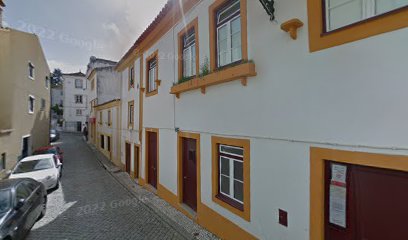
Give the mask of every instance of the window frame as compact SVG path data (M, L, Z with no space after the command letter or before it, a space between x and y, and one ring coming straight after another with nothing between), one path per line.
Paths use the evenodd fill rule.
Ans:
M83 95L78 94L76 95L75 96L75 104L83 104ZM80 99L80 101L77 100Z
M211 71L222 69L230 66L235 65L240 62L244 62L248 61L248 44L247 21L247 0L238 0L240 3L240 13L239 15L241 19L241 59L222 66L218 66L218 30L217 17L219 12L225 8L235 0L219 0L210 5L209 11L210 43L210 67ZM234 17L233 17L228 21L231 22Z
M108 120L107 125L110 126L112 125L112 111L110 110L108 110Z
M128 78L128 90L131 90L129 89L134 88L135 84L135 69L134 65L132 65L129 67ZM132 82L133 80L133 84Z
M154 53L149 56L146 60L146 97L149 97L158 94L158 88L160 84L160 82L158 78L159 71L159 64L158 51L157 49ZM150 62L154 60L156 60L155 73L155 79L153 80L155 83L155 88L151 90L150 89L150 81L149 74L151 69L150 68Z
M230 211L235 214L249 222L250 222L250 153L250 140L246 139L224 138L225 137L212 136L212 200L219 205ZM220 172L220 146L225 145L229 147L235 147L243 149L243 154L242 158L243 166L243 201L240 202L229 197L221 193L220 186L221 173ZM230 158L237 159L238 157L233 154L227 154ZM233 171L233 166L230 166L230 172ZM223 153L221 156L225 155Z
M222 152L221 147L225 146L233 148L238 148L243 150L243 148L224 144L218 144L218 167L219 169L218 174L219 178L218 185L218 192L217 197L242 211L243 211L243 206L244 202L234 197L235 193L234 186L234 181L240 181L244 186L244 181L239 179L235 178L234 170L235 162L239 162L244 164L244 159L243 155L239 156L235 154L230 153ZM227 159L229 167L229 175L224 175L220 170L222 167L221 158ZM222 191L222 182L221 177L228 177L229 181L229 194Z
M403 28L408 27L407 14L408 16L408 6L403 7L398 9L363 20L328 32L326 32L325 7L325 0L308 0L309 44L309 51L314 52L360 40L373 36L392 31Z
M99 124L99 125L103 125L103 112L101 111L99 111L99 122L98 120Z
M198 17L197 17L193 20L185 27L178 33L178 80L185 78L191 78L191 79L198 76L199 74L200 69L199 56L199 42L198 21ZM194 75L188 77L184 75L184 49L185 51L184 44L184 37L192 30L194 31L195 37L195 66L195 74L192 74ZM193 46L189 46L190 49Z
M34 80L35 80L35 65L30 61L29 60L28 65L29 69L28 74L29 79Z
M28 113L30 114L34 114L35 110L35 97L33 95L29 95L28 102ZM32 108L31 105L31 100L32 102Z
M82 116L82 109L76 109L76 116ZM79 112L80 110L80 114ZM78 115L78 113L79 113L79 114Z
M101 149L105 149L105 136L102 134L100 134L100 144L99 145Z
M128 117L127 115L128 123L128 129L134 129L134 115L135 111L134 106L134 101L129 101L128 104Z
M84 81L81 79L75 79L74 81L75 89L83 89L84 87ZM81 83L79 87L78 86L77 82L80 82Z

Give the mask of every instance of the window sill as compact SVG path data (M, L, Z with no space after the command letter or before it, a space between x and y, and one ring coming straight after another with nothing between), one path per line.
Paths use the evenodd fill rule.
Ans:
M213 85L216 85L231 81L237 80L241 80L241 84L246 87L247 81L247 77L253 77L257 75L255 68L255 64L252 62L248 62L250 63L245 63L230 67L214 72L202 77L197 77L190 80L174 86L171 89L170 93L176 95L177 98L179 98L181 93L198 89L201 89L202 94L205 94L206 88Z
M219 195L216 195L216 198L237 209L237 210L244 211L244 207L243 204L239 203L232 199L221 194L217 194Z
M158 89L157 88L154 90L146 93L146 97L150 97L158 94Z

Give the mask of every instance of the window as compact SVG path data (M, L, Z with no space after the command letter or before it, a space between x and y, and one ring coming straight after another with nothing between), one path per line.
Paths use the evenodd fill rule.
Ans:
M239 0L232 1L226 6L220 9L217 13L216 23L217 27L217 58L218 68L238 61L242 59L241 32L240 2Z
M17 185L16 190L16 197L17 201L21 199L24 199L25 200L30 196L31 192L23 183L19 183L21 184Z
M241 148L219 144L219 178L219 193L239 203L238 206L243 204L243 149Z
M182 40L183 46L182 60L183 72L183 77L191 77L195 75L196 75L196 44L195 33L195 29L193 28L184 35Z
M50 83L48 75L45 79L45 86L48 90L49 86L49 81Z
M0 170L2 170L6 169L6 153L2 153L1 155Z
M213 201L248 221L250 221L250 169L250 157L249 140L216 137L212 137L213 165L213 176L212 182L213 190Z
M103 118L102 120L103 116L103 112L101 110L99 113L99 124L102 125L103 123Z
M75 95L75 103L78 104L82 104L83 102L83 96L81 95Z
M308 0L309 44L310 51L312 52L344 44L406 27L406 17L408 13L408 0L324 0Z
M160 82L158 79L158 51L154 52L151 56L147 58L146 63L146 87L147 91L146 96L147 97L154 95L158 93L158 91L157 87Z
M79 89L83 89L83 80L81 79L75 79L75 88Z
M133 66L132 67L131 66L129 70L128 89L135 87L134 86L134 66Z
M82 116L82 109L76 109L76 115L78 116Z
M111 114L111 110L108 110L108 126L111 126L112 124Z
M35 102L35 98L34 97L30 95L28 101L28 111L30 114L34 113Z
M128 103L128 128L133 128L134 122L134 101L132 101Z
M100 137L100 148L103 149L104 149L105 143L104 142L105 138L104 135L101 134Z
M30 79L34 80L35 76L35 67L30 61L28 65L29 77Z
M45 110L46 104L46 100L42 98L41 101L41 105L40 110Z
M110 152L111 150L111 137L109 136L107 136L107 151Z
M346 1L330 0L325 0L325 8L326 32L329 32L367 19L387 13L394 10L408 6L408 0L350 0Z
M92 79L91 82L91 90L94 90L95 88L95 79Z

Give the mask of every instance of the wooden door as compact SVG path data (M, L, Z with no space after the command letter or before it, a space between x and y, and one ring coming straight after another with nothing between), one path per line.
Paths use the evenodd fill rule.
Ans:
M136 146L134 148L134 178L138 179L139 177L139 148L140 147Z
M197 154L197 148L195 139L183 138L182 143L182 161L183 167L182 165L183 187L182 185L183 191L183 202L196 212L197 208L197 158L196 160Z
M126 143L125 146L125 162L126 160L125 166L126 172L130 174L130 172L131 166L130 168L131 160L131 145L128 143Z
M330 204L330 191L327 186L332 179L332 175L331 164L338 164L329 161L326 165L326 201L325 240L342 240L346 239L355 240L360 240L364 239L373 240L393 240L408 239L408 231L406 217L408 214L408 191L408 173L399 171L347 164L346 191L346 222L345 227L340 227L336 224L332 224L329 219Z
M148 183L152 186L156 188L157 188L157 133L155 132L147 132L148 158Z

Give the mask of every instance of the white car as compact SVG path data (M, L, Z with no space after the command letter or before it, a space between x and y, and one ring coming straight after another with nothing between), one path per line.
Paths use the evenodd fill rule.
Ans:
M10 179L21 178L31 178L43 184L46 190L55 189L59 188L60 170L62 165L57 157L53 154L46 154L42 155L38 155L27 157L21 160L15 167L12 171L9 177Z

